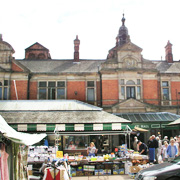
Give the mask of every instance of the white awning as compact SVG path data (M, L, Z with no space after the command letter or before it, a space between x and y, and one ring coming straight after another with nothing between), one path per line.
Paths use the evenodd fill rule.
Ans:
M12 141L17 143L26 145L29 146L27 145L32 145L40 141L48 135L44 133L45 134L33 134L18 132L8 125L7 123L1 115L0 116L0 131L3 135L4 136L8 139L12 140Z

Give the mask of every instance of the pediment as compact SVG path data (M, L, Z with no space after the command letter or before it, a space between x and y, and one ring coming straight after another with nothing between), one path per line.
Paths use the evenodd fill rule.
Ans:
M133 42L129 42L125 44L124 45L119 47L118 50L119 51L131 51L138 52L142 52L142 48L141 48L138 46L132 43Z
M35 43L29 47L27 48L25 49L27 50L46 50L47 52L48 49L39 43L37 42Z
M117 104L112 107L112 111L115 112L147 112L147 110L149 107L148 105L139 101L135 99L128 99L124 101Z

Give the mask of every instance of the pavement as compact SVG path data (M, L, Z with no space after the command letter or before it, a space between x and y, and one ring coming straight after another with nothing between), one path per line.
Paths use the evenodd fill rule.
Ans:
M72 177L72 180L134 180L128 176L130 175L110 175L108 176L91 176L87 177L89 176L84 176Z

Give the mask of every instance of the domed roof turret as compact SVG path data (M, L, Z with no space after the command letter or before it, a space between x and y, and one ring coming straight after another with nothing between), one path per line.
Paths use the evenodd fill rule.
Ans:
M124 15L123 13L123 17L121 21L122 21L122 25L119 30L118 39L118 46L120 46L124 44L128 41L128 30L126 26L125 25L125 20Z

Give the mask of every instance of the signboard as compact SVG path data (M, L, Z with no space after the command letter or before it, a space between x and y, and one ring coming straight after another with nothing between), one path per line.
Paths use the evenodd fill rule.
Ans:
M63 158L63 151L56 151L56 158Z

